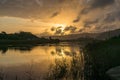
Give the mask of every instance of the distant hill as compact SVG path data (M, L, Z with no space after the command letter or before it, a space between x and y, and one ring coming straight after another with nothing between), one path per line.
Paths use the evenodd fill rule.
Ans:
M6 44L9 45L13 44L11 45L15 44L13 45L22 44L39 44L52 43L57 43L60 41L57 39L53 39L50 37L47 39L42 37L40 38L33 34L29 32L22 32L16 33L8 34L5 32L1 32L0 35L0 44L4 44L2 45Z
M31 40L40 39L38 37L29 32L22 32L10 34L8 34L5 32L1 32L0 35L0 40Z
M72 34L60 36L51 36L52 39L56 39L65 40L73 40L81 38L94 38L98 35L95 33L83 33L79 34ZM44 36L45 38L49 38L49 36ZM38 35L36 35L39 37L42 37Z
M115 29L117 30L111 30L106 32L98 33L87 33L73 34L61 36L51 36L53 39L67 40L73 40L83 38L91 38L95 39L102 40L108 39L113 37L118 36L120 35L120 29ZM43 36L47 38L48 37L50 36L45 36ZM38 34L38 36L39 36L39 35Z
M100 39L108 39L114 37L116 37L120 35L120 29L115 29L117 30L113 30L105 32L98 34L99 35L95 38Z

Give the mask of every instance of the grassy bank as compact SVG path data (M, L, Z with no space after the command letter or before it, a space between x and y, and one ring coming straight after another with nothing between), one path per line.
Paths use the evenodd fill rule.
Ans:
M85 54L87 54L91 59L91 63L93 71L94 69L93 75L96 76L97 80L107 80L106 77L106 71L113 67L118 66L120 66L120 37L116 38L113 38L108 40L102 41L96 43L90 44L87 45L85 49L87 50L85 50Z

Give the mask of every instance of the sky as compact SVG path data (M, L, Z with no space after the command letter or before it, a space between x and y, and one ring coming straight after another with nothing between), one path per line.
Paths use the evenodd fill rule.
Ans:
M40 34L44 36L49 35L60 35L75 34L87 32L87 33L102 32L106 31L120 28L120 22L119 24L120 18L120 0L0 0L0 31L5 31L9 33L19 32L20 31L24 31L31 32L35 34Z

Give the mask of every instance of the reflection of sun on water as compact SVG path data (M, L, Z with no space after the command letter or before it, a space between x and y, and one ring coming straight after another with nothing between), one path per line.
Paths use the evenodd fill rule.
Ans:
M61 55L64 56L65 56L65 54L63 50L61 50Z

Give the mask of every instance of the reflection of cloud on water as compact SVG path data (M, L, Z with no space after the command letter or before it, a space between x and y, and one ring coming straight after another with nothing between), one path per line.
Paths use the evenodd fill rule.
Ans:
M83 55L80 51L78 46L76 47L77 46L55 45L51 45L53 46L46 45L46 46L28 47L29 48L31 48L27 50L31 50L30 52L26 52L26 50L25 51L26 54L22 54L21 49L20 50L19 47L15 47L21 51L17 51L16 52L14 47L11 51L11 49L8 49L5 56L0 55L1 56L2 56L0 60L0 65L8 65L8 67L14 66L18 65L16 66L20 67L18 68L13 67L11 70L13 69L14 70L9 73L12 73L16 74L16 75L19 80L23 80L24 79L20 79L22 74L24 77L23 73L25 73L25 76L26 80L27 80L27 78L31 79L35 77L35 78L39 78L37 77L41 76L43 77L49 71L51 75L47 76L49 77L54 76L53 72L48 70L50 65L52 65L50 70L53 70L56 75L57 80L61 80L63 79L58 79L60 76L60 78L67 77L74 77L78 78L82 75L84 63L84 59L82 55ZM20 75L13 72L18 71L20 73L22 69L23 72ZM31 64L29 65L25 65L30 62L31 62L32 59L35 62ZM43 79L33 79L36 80L45 80ZM27 48L25 47L22 47L23 50ZM50 80L55 80L56 79L52 79ZM31 77L31 73L33 74ZM6 69L5 69L6 71L8 70ZM47 79L49 80L51 79ZM69 78L68 80L70 80ZM75 80L77 80L76 78ZM80 70L77 70L78 69Z
M56 46L54 51L53 49L51 52L52 55L65 56L72 56L80 53L78 49L77 48L73 48L64 46Z
M57 55L62 54L62 50L65 56L69 56L72 58L70 59L66 58L68 57L56 58L54 64L51 64L50 69L47 74L46 79L47 80L84 80L84 65L85 67L84 62L84 57L83 53L78 52L80 53L77 52L79 51L74 51L78 49L74 49L69 47L70 48L64 47L65 48L61 47L55 47L57 48L56 51L57 51L56 54L54 50L54 53L52 50L52 54Z

